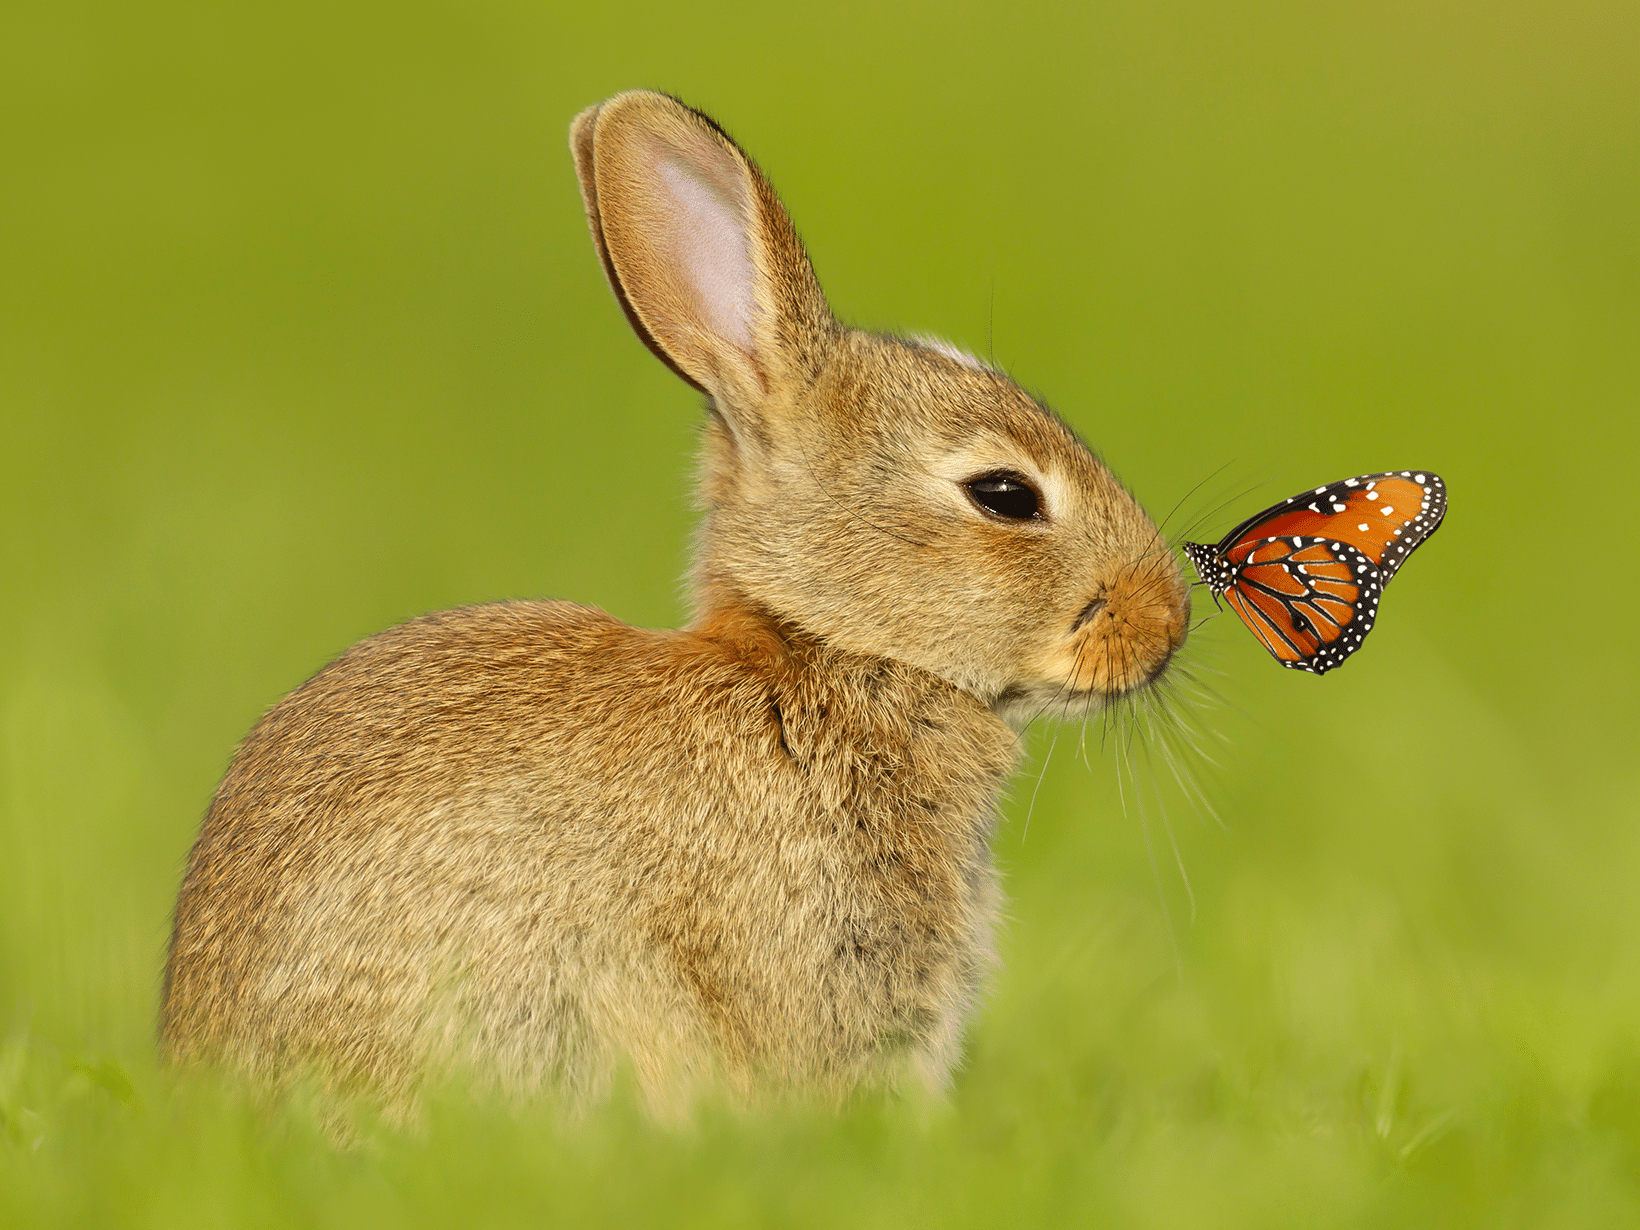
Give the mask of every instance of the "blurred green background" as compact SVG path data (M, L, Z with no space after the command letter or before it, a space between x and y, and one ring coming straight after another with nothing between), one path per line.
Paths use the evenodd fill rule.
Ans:
M1635 709L1633 488L1640 432L1640 11L1631 3L1214 3L721 5L173 4L15 9L0 54L0 1213L6 1224L626 1224L1599 1225L1640 1221L1640 725ZM1281 671L1229 616L1198 633L1187 662L1219 699L1179 698L1210 756L1188 759L1222 825L1188 803L1140 742L1124 810L1111 741L1039 729L997 845L1012 896L1003 970L948 1110L866 1104L841 1117L709 1118L692 1133L651 1130L620 1105L575 1127L448 1098L423 1134L336 1155L297 1114L267 1116L156 1068L150 1039L169 910L195 825L236 741L278 697L355 639L429 609L506 597L560 595L650 626L680 622L698 401L631 337L592 256L564 138L579 108L634 85L668 89L720 119L765 168L792 210L835 308L855 323L935 332L990 355L1069 418L1154 512L1213 538L1246 513L1304 487L1376 468L1434 467L1451 486L1447 524L1396 581L1369 648L1324 680Z

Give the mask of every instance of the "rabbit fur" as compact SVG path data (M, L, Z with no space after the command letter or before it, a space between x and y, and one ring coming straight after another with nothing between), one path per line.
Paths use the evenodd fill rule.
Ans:
M834 319L785 210L758 169L711 120L665 95L631 91L580 114L570 139L595 245L614 293L641 340L706 398L694 623L683 632L634 629L599 611L558 601L508 601L433 614L362 641L276 705L245 739L213 799L185 871L166 970L160 1036L171 1058L225 1065L272 1089L315 1074L324 1086L409 1105L429 1077L452 1076L517 1097L549 1092L586 1105L626 1069L657 1114L680 1113L709 1088L744 1099L797 1095L839 1099L860 1088L945 1088L992 959L999 893L990 848L998 798L1019 755L1019 729L1045 708L1074 715L1153 681L1185 638L1189 597L1171 553L1138 504L1061 421L991 367L940 344L855 332ZM1002 515L980 504L970 483L999 474L1033 491L1036 515Z

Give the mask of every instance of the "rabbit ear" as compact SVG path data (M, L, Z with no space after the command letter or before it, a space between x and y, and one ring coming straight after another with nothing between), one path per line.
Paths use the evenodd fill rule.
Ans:
M771 401L782 401L809 383L824 362L838 331L788 216L758 169L711 120L667 96L632 91L581 113L571 127L571 144L592 234L611 286L639 337L685 380L710 395L739 437L759 429L758 410Z

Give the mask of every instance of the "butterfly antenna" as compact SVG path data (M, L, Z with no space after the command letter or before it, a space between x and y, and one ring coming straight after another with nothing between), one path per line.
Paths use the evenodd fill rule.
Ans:
M1158 531L1163 529L1180 508L1204 486L1226 470L1232 463L1227 461L1199 481L1177 500L1168 513L1157 526Z
M1197 533L1201 526L1218 517L1229 507L1241 502L1254 493L1264 484L1254 484L1241 489L1212 508L1200 514L1179 531L1178 538L1183 539Z

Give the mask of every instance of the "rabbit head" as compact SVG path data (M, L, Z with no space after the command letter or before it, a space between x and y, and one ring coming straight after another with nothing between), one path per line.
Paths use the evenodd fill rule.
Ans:
M582 113L572 128L572 145L592 233L612 288L641 340L708 399L697 581L703 626L720 610L749 602L794 627L846 650L903 661L943 677L1018 722L1049 708L1073 713L1151 682L1183 642L1188 624L1188 592L1165 540L1133 498L1064 423L991 366L937 342L879 336L843 327L832 315L789 217L760 171L711 120L665 95L632 91Z

